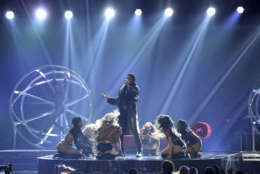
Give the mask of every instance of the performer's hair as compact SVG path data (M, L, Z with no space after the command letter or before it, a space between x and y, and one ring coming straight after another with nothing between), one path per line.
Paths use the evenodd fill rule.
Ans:
M156 119L156 126L161 130L163 130L172 129L174 124L172 120L169 115L165 115L161 114L162 115L158 115Z
M82 131L83 135L84 135L90 138L91 139L95 139L97 135L97 125L93 123L91 124L89 124L84 127Z
M138 169L132 168L128 170L128 174L137 174L138 173L137 170Z
M104 114L106 115L102 118L96 121L97 129L98 127L96 141L98 142L102 141L107 140L107 136L111 137L109 139L111 140L113 144L117 143L119 141L121 133L122 133L121 128L118 123L118 119L119 113L118 111L113 111L115 112Z
M156 130L156 129L154 125L150 122L146 122L143 126L140 131L141 133L141 134L145 135L150 133L151 134L152 134L157 131Z
M97 128L100 128L106 124L115 126L119 126L118 121L119 112L116 110L110 113L105 114L104 117L96 121Z
M187 122L188 121L182 120L178 120L177 125L181 126L180 127L180 131L188 131L189 130L189 126Z
M160 131L165 132L171 132L177 136L181 137L180 136L182 135L179 134L174 126L174 122L173 121L169 115L165 115L161 114L162 115L158 115L155 122L156 122L156 125Z
M189 173L190 169L188 166L184 165L180 166L179 169L180 173Z
M134 74L130 73L126 76L128 76L131 77L133 81L134 83L136 79L136 78Z
M75 127L77 127L80 121L81 122L82 121L81 117L74 117L72 120L72 125Z
M175 171L175 166L173 162L169 160L166 160L162 162L161 167L162 165L162 169L163 171L162 172L166 174L170 174Z

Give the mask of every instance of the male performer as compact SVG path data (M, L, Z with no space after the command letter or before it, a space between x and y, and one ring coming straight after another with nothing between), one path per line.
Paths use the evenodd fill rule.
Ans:
M142 154L142 147L141 142L138 131L139 130L138 125L138 121L136 107L136 102L138 101L139 89L135 82L135 75L133 74L128 74L126 78L125 84L120 88L119 92L118 97L114 98L112 98L107 94L102 94L107 100L107 102L113 105L117 105L119 109L120 114L119 117L119 123L122 129L121 142L122 155L124 155L124 135L128 134L131 132L135 137L137 148L137 152L136 156L141 158Z

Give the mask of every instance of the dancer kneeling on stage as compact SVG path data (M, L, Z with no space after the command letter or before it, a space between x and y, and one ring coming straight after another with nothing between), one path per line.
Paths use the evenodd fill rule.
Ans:
M115 158L117 155L114 150L113 145L115 145L118 149L119 153L122 153L121 146L120 135L121 137L122 132L121 128L118 123L117 119L117 115L114 113L108 113L101 119L96 123L98 126L98 134L96 139L97 143L97 159L111 160Z
M91 147L89 141L83 134L81 130L82 124L83 126L82 119L79 117L74 117L72 120L72 124L73 126L69 131L63 140L58 144L57 149L59 153L54 157L69 158L78 158L82 156L83 155L89 156L92 152ZM76 147L75 149L73 146L73 141Z
M96 148L96 144L97 130L97 125L93 123L89 124L87 124L83 129L82 131L84 136L89 140L90 145L92 149L92 152L95 152Z
M176 125L176 130L177 128L178 133L180 133L182 138L185 142L187 146L187 151L191 156L192 158L199 157L200 157L200 153L199 152L201 149L202 143L200 139L190 128L188 124L185 120L179 120Z
M168 141L168 146L161 152L161 156L166 159L172 159L187 158L189 157L187 153L186 152L187 148L185 143L175 129L172 119L167 115L158 115L156 119L156 124L158 128L166 137Z
M144 155L153 155L153 156L157 155L157 154L159 150L160 144L160 137L156 134L158 134L158 132L156 128L151 122L146 122L140 130L140 136L143 147L143 151Z

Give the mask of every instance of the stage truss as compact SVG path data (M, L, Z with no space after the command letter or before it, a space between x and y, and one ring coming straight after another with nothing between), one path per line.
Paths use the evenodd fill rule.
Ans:
M255 135L258 134L260 135L260 102L259 104L260 100L260 88L258 89L253 89L250 93L248 101L248 114L250 119L252 132L252 151L256 151L255 146Z

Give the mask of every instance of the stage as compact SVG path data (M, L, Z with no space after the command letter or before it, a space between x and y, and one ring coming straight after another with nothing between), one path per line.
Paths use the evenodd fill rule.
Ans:
M77 169L86 173L108 173L119 174L126 173L131 168L136 168L139 173L159 173L161 170L161 164L163 160L160 157L150 156L139 158L137 158L133 155L128 155L124 157L119 157L114 160L109 161L101 160L96 160L95 158L77 159L54 159L52 154L47 156L39 157L38 160L38 174L52 174L65 172L70 170L66 169L66 167ZM253 169L255 172L260 173L260 153L254 153L240 152L236 153L212 152L208 152L206 153L202 153L202 157L197 159L188 159L190 160L183 159L173 161L177 170L182 164L191 167L196 167L199 171L199 173L204 173L205 167L215 165L221 167L226 170L232 168L235 170L246 171L250 171ZM59 166L66 166L65 168Z
M37 169L38 163L37 157L49 155L57 153L56 152L56 150L32 149L25 149L21 150L0 150L0 164L5 165L11 164L15 174L33 174L37 173Z
M157 173L161 171L161 164L163 160L159 157L150 156L146 156L137 159L134 155L126 155L126 157L119 157L115 160L109 161L96 160L95 158L77 159L54 159L53 156L56 152L55 150L2 150L0 153L0 160L1 164L12 164L14 173L19 174L33 174L37 173L42 174L55 174L58 170L57 166L65 165L73 168L85 170L88 173L122 173L126 173L128 169L133 168L137 168L140 173ZM201 159L179 160L174 160L176 168L178 168L183 165L192 166L198 168L199 172L203 173L205 167L215 165L219 166L225 169L233 168L234 170L249 171L253 170L257 173L260 173L260 152L203 152Z

